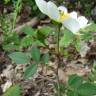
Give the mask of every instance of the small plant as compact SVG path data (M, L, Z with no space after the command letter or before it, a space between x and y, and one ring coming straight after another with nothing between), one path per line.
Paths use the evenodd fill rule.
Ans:
M73 75L70 77L68 82L69 86L67 89L67 93L62 94L60 88L60 83L58 75L59 64L60 60L60 45L59 41L60 39L61 25L62 23L62 26L66 28L74 34L80 38L78 39L82 38L80 36L81 34L77 32L81 31L79 30L82 29L90 25L89 23L88 25L88 20L83 16L78 16L77 18L77 13L74 11L70 13L68 13L67 8L63 6L58 7L52 2L51 1L47 2L43 0L41 0L41 2L38 1L40 0L35 0L38 7L39 7L40 11L46 15L51 19L56 22L57 26L57 53L58 61L56 74L57 76L57 92L56 96L64 96L62 95L67 94L69 96L91 96L96 94L95 89L96 91L96 86L95 86L90 83L85 81L85 84L81 77L77 76L78 75ZM64 41L65 43L65 40L67 41L68 40L70 44L70 41L68 39L71 39L69 38L71 37L67 38L67 40L65 39L69 34L65 31L64 34L65 37L64 36L62 42Z
M27 67L24 74L24 78L27 79L32 76L37 72L38 64L40 64L40 62L41 62L46 65L48 62L49 58L49 54L47 53L42 54L42 57L40 51L37 47L33 46L31 50L29 50L31 51L26 53L20 52L16 52L9 54L9 56L12 60L14 63L19 64L27 64L25 65L29 64L29 67ZM31 58L34 62L34 64L31 64Z
M60 83L60 95L59 96L64 96L67 94L67 96L94 96L96 93L96 85L95 85L91 83L86 80L85 80L81 77L75 74L70 76L69 75L69 79L67 83L68 84L64 84ZM58 96L57 94L58 94L58 90L57 84L54 84L54 86L57 91L57 92L56 94L55 92L55 96Z
M2 37L1 42L3 49L9 51L7 50L13 49L17 49L15 50L19 49L19 35L15 32L14 31L16 25L16 21L17 15L20 11L21 10L22 2L21 0L17 0L17 1L13 3L14 8L13 6L14 10L10 15L5 12L2 13L4 14L1 14L0 20L2 33L1 37L1 39ZM6 1L6 3L9 2L9 1L10 0Z
M93 76L95 73L95 71L90 73L90 75L86 80L82 77L75 74L76 75L73 75L69 76L69 80L68 80L67 84L65 84L61 83L59 79L58 72L60 61L60 57L64 51L63 49L69 45L72 44L76 47L77 51L79 52L81 45L80 45L82 40L88 40L94 37L89 33L93 30L96 30L96 28L93 26L96 26L94 23L88 23L88 21L86 17L84 16L76 16L78 15L77 12L73 11L74 12L69 13L66 7L62 6L58 7L52 2L51 1L47 2L43 0L35 0L36 4L42 13L46 15L52 20L52 25L53 23L54 27L44 26L42 28L34 29L28 26L26 26L21 30L24 34L25 35L18 44L22 51L23 48L32 47L29 51L24 52L19 50L10 54L9 53L9 57L13 62L14 63L19 64L23 64L28 65L23 75L24 77L24 79L28 79L34 75L37 71L39 64L44 64L46 67L49 61L49 57L50 57L49 53L41 53L39 47L42 46L49 50L50 53L52 54L51 50L47 42L47 40L46 38L51 34L53 34L56 38L54 41L56 45L55 49L53 53L56 55L57 59L57 67L55 70L56 78L57 82L54 85L56 92L54 95L55 96L91 96L96 95L96 86L93 79L93 81L92 81L90 76ZM12 36L13 34L15 35L11 37L18 41L18 34L17 36L15 32L14 34L14 30L16 22L16 18L19 11L21 7L21 0L20 1L18 0L15 6L16 9L15 10L13 13L14 17L12 25ZM15 91L14 87L12 87L12 91L14 89ZM6 96L8 95L3 95ZM7 94L9 94L8 92ZM17 96L19 96L18 94ZM7 40L8 42L8 39ZM95 75L94 76L95 77Z

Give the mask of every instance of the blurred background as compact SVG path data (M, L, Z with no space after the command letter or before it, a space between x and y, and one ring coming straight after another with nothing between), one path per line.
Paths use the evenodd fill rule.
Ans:
M86 16L90 19L93 19L96 23L96 0L51 0L53 1L58 5L56 6L61 5L63 5L67 7L69 10L69 12L73 10L77 11L81 14ZM25 18L28 16L29 16L33 17L41 14L41 13L38 9L35 3L35 0L22 0L23 4L22 3L23 7L21 12L24 14L22 15L24 19ZM4 8L8 11L6 12L11 12L12 10L13 3L17 2L15 1L17 0L0 0L0 13L2 13L4 9ZM45 0L48 1L50 0Z

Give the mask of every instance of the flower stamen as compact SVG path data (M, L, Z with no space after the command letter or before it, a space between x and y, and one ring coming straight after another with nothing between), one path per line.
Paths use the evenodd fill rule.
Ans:
M64 21L65 19L69 18L70 15L67 13L62 12L64 11L59 10L60 14L60 21Z

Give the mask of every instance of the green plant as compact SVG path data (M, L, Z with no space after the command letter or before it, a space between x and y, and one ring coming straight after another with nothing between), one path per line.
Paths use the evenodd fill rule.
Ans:
M4 3L6 4L11 1L9 0L4 0Z
M96 61L94 61L92 70L91 71L89 75L88 74L88 78L90 82L94 82L95 84L96 78Z
M48 63L49 58L49 54L48 53L42 54L42 55L41 57L41 53L39 49L35 46L33 46L31 50L29 51L31 52L25 52L27 53L21 52L16 52L9 54L9 56L12 60L14 63L19 64L29 64L29 65L26 69L24 74L24 78L27 79L32 76L36 73L38 68L38 64L40 64L40 62L41 62L46 65L47 61ZM31 63L32 59L34 62L34 64ZM43 60L42 58L43 55Z
M15 2L13 2L14 10L12 14L13 15L12 28L13 33L14 31L14 29L16 25L16 19L19 12L20 14L20 11L22 7L22 0L18 0Z
M67 93L67 96L92 96L96 94L96 85L95 85L91 83L86 80L85 80L81 77L75 74L70 76L69 75L69 79L67 83L68 84L64 84L60 83L60 95L59 96L65 96ZM56 89L59 89L58 88L56 83L54 84L55 90L57 90L57 92L59 91ZM58 96L57 93L56 93L55 92L55 96Z
M67 84L62 84L59 80L58 72L60 61L60 57L62 54L62 49L63 49L71 44L72 44L76 47L77 51L79 51L81 47L80 45L82 40L91 40L89 39L94 37L91 35L90 34L91 31L96 30L95 25L96 24L91 24L88 28L88 20L83 16L81 16L77 18L77 13L75 12L71 12L73 13L69 15L66 8L61 6L61 7L58 8L61 10L58 10L57 6L53 3L52 2L48 2L48 3L42 0L41 0L41 4L39 0L36 0L36 3L39 8L41 12L47 15L52 19L52 24L56 27L52 28L48 26L43 26L42 28L38 29L34 29L28 26L25 26L22 30L25 36L21 39L21 46L19 47L23 47L20 49L26 48L30 46L31 47L30 51L23 52L17 51L19 52L14 52L10 54L9 53L9 58L14 62L12 63L20 64L24 64L29 65L26 69L23 76L24 76L24 79L27 79L34 75L37 71L39 63L40 64L44 64L46 67L49 60L49 54L47 53L41 53L38 47L45 47L47 50L48 48L51 54L51 49L49 48L48 43L46 39L51 33L54 29L55 32L54 37L56 37L57 41L56 39L55 42L57 45L55 48L54 53L57 57L58 63L57 61L56 76L57 81L54 85L56 90L56 92L55 96L66 96L64 95L71 96L91 96L96 95L96 86L93 81L91 83L88 78L87 80L86 80L81 77L77 75L72 75L70 76L68 81ZM15 18L13 24L13 30L16 23L16 18L17 14L15 14ZM18 13L17 12L16 9L14 12ZM80 35L78 32L78 31L81 33ZM62 26L63 24L63 28L62 30ZM84 29L82 28L87 27ZM76 16L76 18L73 17ZM80 21L78 20L79 18L80 20ZM45 9L48 8L50 9ZM46 6L47 4L47 8ZM71 16L72 14L72 18ZM80 22L81 20L82 22ZM81 23L83 22L83 24ZM92 73L91 75L93 75ZM39 5L40 4L42 5ZM35 63L32 63L33 62Z
M7 12L3 12L3 13L0 17L1 28L2 32L1 38L2 38L1 44L2 44L3 49L8 51L12 49L14 49L18 50L19 48L19 39L20 41L19 35L15 32L14 31L16 25L16 21L17 15L20 11L21 9L22 1L21 0L17 0L14 4L13 2L14 8L14 9L12 13L10 14L5 13Z

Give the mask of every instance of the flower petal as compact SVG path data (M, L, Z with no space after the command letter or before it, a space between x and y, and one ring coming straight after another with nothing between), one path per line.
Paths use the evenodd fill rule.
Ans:
M47 16L47 2L43 0L35 0L36 4L42 13L46 14Z
M52 19L58 21L60 17L60 15L57 7L53 2L49 1L47 4L47 8L48 16Z
M70 13L70 17L75 18L73 19L77 19L77 12L74 11Z
M79 18L78 16L78 21L80 25L80 28L83 28L87 26L88 21L84 16L80 16Z
M59 10L65 12L63 13L68 13L68 12L67 8L63 6L59 6L58 9Z
M69 30L75 34L77 33L75 32L78 32L80 28L80 26L77 20L72 18L69 18L67 19L62 22L63 26L64 26Z

